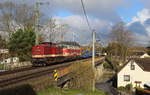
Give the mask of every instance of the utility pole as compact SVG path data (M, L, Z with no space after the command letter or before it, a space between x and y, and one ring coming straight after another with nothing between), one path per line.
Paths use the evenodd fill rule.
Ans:
M63 34L65 30L63 29L65 29L65 25L60 25L60 29L61 39L60 41L64 42L64 34Z
M92 39L92 46L93 44L92 49L92 66L94 71L95 67L95 30L93 30L92 33L92 37L93 41Z
M73 42L75 42L75 34L73 30Z
M35 25L36 39L36 45L40 44L39 43L39 32L38 34L39 30L40 24L39 26L40 18L40 11L39 10L40 6L45 4L49 5L49 2L43 2L45 3L41 2L36 2L35 13L35 17L36 17L35 21Z
M39 32L38 34L39 30L39 13L40 15L39 10L40 3L38 2L36 2L35 13L35 18L36 16L35 21L35 30L36 34L35 32L36 36L36 45L40 44L39 43L39 34L38 36Z
M92 30L92 40L93 38L92 43L92 66L94 74L93 84L93 88L92 88L94 92L95 90L95 30Z
M60 25L60 33L61 37L60 38L60 42L63 42L63 33L62 32L63 26Z
M92 90L95 91L95 30L92 30L92 29L89 22L88 17L86 13L86 12L83 0L81 0L81 2L84 14L89 28L92 32L92 39L93 37L92 45L93 43L92 48L93 46L92 51L92 67L94 74L93 85Z

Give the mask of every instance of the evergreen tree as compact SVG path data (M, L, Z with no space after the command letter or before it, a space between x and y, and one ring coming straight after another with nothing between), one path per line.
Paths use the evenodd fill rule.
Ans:
M32 46L35 45L35 41L36 35L35 37L35 32L33 32L33 29L26 29L22 30L24 29L19 29L19 30L12 34L9 41L8 46L10 52L12 56L16 56L19 57L20 61L26 61L31 59L31 54Z
M7 44L5 38L4 40L0 34L0 45L1 47L0 48L2 49L6 48Z

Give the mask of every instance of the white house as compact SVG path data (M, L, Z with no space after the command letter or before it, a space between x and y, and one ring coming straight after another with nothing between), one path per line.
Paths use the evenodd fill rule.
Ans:
M118 73L117 76L117 85L118 87L122 86L126 86L128 84L132 84L134 88L135 87L137 86L139 87L143 87L144 85L145 84L150 82L150 58L141 58L137 59L133 59L128 61Z
M150 56L146 53L141 56L139 57L142 58L150 58Z
M7 49L0 49L0 54L5 54L9 53L9 50Z
M0 63L3 64L10 64L11 62L14 63L18 63L19 62L19 58L17 57L12 57L5 59L1 62Z

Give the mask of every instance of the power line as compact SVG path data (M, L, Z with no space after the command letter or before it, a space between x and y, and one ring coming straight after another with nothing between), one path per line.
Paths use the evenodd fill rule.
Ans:
M97 32L96 34L96 41L99 42L103 45L105 45L105 43L98 34ZM103 34L101 33L100 33L101 35Z
M93 41L92 41L92 46L93 48L92 48L92 68L93 68L94 73L95 73L95 34L96 33L94 29L92 29L92 27L91 27L86 13L85 6L84 6L83 0L81 0L81 4L82 4L83 11L86 18L86 19L88 26L91 32L92 32L92 39ZM93 86L92 86L92 90L95 91L95 76L94 76L94 80L93 80ZM94 75L95 75L95 74Z
M83 0L81 0L81 2L83 10L84 16L85 14L86 21L90 30L93 31L88 19L87 12L86 14L85 6L83 2Z

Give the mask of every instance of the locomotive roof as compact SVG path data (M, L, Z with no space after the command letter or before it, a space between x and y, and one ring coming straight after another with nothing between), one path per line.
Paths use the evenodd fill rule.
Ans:
M65 42L61 42L57 44L62 44L75 46L81 46L76 42L71 42L67 41Z
M51 44L49 45L54 44L55 44L57 43L49 42L43 42L39 44Z
M77 46L81 46L76 42L72 42L66 41L64 42L55 43L51 42L44 42L40 43L43 44L56 45L61 44L66 45Z

